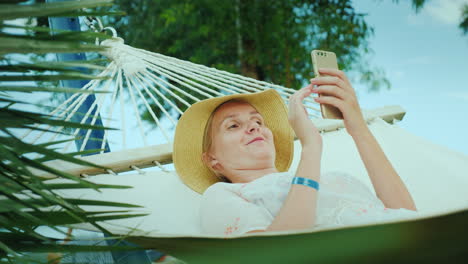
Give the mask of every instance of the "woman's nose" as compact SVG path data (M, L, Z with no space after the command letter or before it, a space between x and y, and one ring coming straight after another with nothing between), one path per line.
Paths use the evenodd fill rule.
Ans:
M252 122L250 122L248 128L248 132L251 133L259 130L259 126L260 127L256 121Z

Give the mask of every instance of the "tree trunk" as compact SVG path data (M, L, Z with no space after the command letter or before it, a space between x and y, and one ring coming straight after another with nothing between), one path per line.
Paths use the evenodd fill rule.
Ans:
M249 9L254 8L251 2L243 0L236 0L236 6L237 16L236 20L237 36L238 54L240 62L240 70L242 75L259 80L263 80L264 77L257 65L256 52L256 45L255 40L248 36L251 34L244 34L245 30L258 30L254 27L248 29L244 29L242 21L243 17L247 17L247 12L249 12Z

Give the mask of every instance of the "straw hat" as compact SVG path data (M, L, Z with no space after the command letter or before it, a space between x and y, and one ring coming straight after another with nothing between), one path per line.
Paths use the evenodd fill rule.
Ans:
M272 131L275 143L276 155L275 165L277 170L281 172L289 170L293 157L293 147L294 133L288 122L288 115L287 108L283 100L276 90L270 89L262 92L247 94L236 94L212 98L197 102L187 109L180 118L177 125L175 133L173 149L173 162L177 173L182 181L189 187L195 191L202 194L208 187L221 180L203 163L202 157L204 132L209 118L214 110L221 104L232 99L239 99L245 101L253 106L262 116L267 127Z

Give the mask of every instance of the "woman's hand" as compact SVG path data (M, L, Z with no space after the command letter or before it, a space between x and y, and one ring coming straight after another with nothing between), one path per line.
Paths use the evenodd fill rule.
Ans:
M306 148L310 148L318 151L320 155L322 152L322 138L318 130L309 118L306 110L303 104L304 98L308 96L312 93L313 85L309 85L295 92L289 99L289 110L288 119L291 126L295 132L297 137L300 141L303 149Z
M377 196L384 204L387 208L406 208L410 210L417 210L414 202L404 183L388 159L377 141L369 129L364 119L354 91L349 81L343 72L335 69L319 69L320 73L327 76L315 78L311 80L311 85L318 85L312 91L321 95L320 97L314 98L317 102L331 105L336 107L342 112L346 128L348 132L353 138L375 190Z
M311 79L311 85L318 85L311 92L320 94L320 96L313 99L320 104L327 104L338 108L342 112L344 120L344 124L349 134L352 136L356 135L362 131L368 129L364 119L354 90L344 72L334 69L320 68L318 73L329 76L319 77Z

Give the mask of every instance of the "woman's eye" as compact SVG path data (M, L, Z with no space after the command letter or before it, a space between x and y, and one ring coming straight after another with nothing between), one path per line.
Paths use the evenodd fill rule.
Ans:
M237 127L237 124L232 124L232 125L227 128L233 128Z
M261 121L257 121L258 124L261 125L262 125L262 122Z

